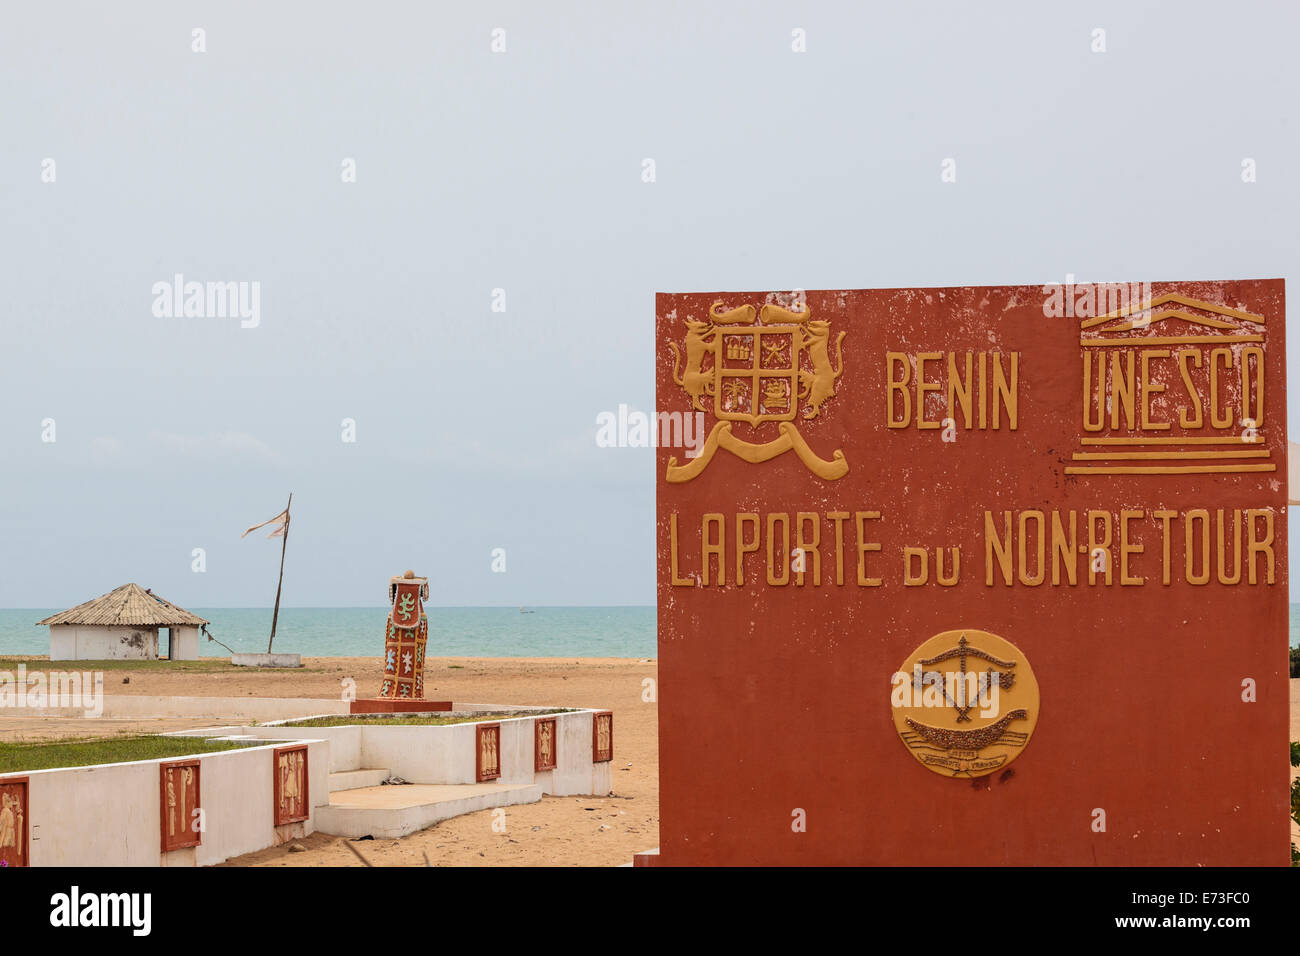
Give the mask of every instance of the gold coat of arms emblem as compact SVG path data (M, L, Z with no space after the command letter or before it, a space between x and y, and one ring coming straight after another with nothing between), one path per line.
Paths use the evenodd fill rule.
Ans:
M681 466L671 457L665 477L668 482L687 482L701 473L720 447L753 464L793 450L809 470L825 480L835 480L849 471L842 451L837 449L828 460L817 455L800 435L796 421L816 419L836 391L836 383L843 372L843 330L835 339L837 365L832 365L830 322L812 318L811 310L793 311L774 304L723 309L721 301L712 304L707 321L687 319L685 342L668 344L673 356L673 381L688 394L693 411L711 411L717 420L697 458ZM736 421L757 427L775 423L779 436L764 443L749 442L732 434Z

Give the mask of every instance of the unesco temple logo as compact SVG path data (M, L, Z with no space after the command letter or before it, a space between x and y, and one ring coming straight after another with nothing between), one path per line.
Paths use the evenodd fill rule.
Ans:
M1074 453L1065 474L1100 476L1129 475L1181 476L1275 471L1277 466L1264 442L1264 315L1171 292L1082 321L1080 332L1083 396L1083 449Z
M751 304L720 312L721 301L713 303L707 321L688 320L683 352L676 342L668 343L673 355L673 381L687 392L694 410L707 411L706 403L711 403L716 422L697 458L679 467L676 457L670 458L665 477L667 482L688 482L704 470L719 447L752 464L765 461L792 450L809 470L827 481L844 477L849 467L842 450L835 450L829 460L819 457L802 438L795 421L816 419L836 391L836 382L843 373L842 330L835 339L837 365L832 365L829 321L812 319L810 308L797 313L770 303L757 310ZM733 434L733 423L742 423L756 429L775 424L779 436L762 443L749 442Z
M1036 726L1040 706L1037 682L1025 656L1012 644L992 634L972 629L946 631L921 644L893 677L892 708L895 726L904 744L922 765L942 776L976 778L1002 769L1021 753Z

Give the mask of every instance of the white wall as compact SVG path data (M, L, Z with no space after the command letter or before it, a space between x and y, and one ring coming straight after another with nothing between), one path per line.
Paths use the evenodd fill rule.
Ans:
M228 728L227 733L244 735L262 739L273 739L301 734L310 734L312 738L324 740L329 743L327 769L329 773L362 769L378 769L381 765L363 764L361 745L362 728L355 726L317 727L305 727L297 728L274 725L266 726L256 725Z
M603 795L612 791L612 775L613 761L592 763L592 743L593 711L583 711L568 716L572 719L557 724L558 747L557 756L557 768L554 774L553 789L549 791L559 795ZM617 758L617 741L613 755Z
M51 661L70 660L156 659L158 655L158 628L50 625L50 657Z
M329 803L328 775L332 772L381 767L414 783L475 784L475 724L467 723L443 726L360 725L319 728L290 728L271 726L228 727L206 733L242 734L268 743L245 749L200 755L201 801L207 824L200 847L161 853L160 760L15 773L29 778L30 859L33 866L205 866L315 832L318 808ZM533 717L501 719L501 784L534 784L552 795L605 795L612 790L612 762L592 764L592 710L553 714L557 722L557 770L534 773ZM308 759L311 815L307 821L277 828L273 824L273 750L298 734L310 734ZM189 731L175 736L197 736L203 731Z
M315 831L315 807L328 802L328 743L317 740L307 741L311 815L307 821L279 828L273 827L273 750L278 744L200 755L200 795L206 826L200 847L161 853L160 763L184 758L26 772L14 775L29 777L30 861L33 866L187 866L217 863L234 856L262 849Z
M352 726L295 728L279 726L240 727L239 732L264 739L279 734L307 733L330 740L331 772L365 769L384 769L414 784L476 784L476 735L474 723L443 725L386 725L361 723ZM539 784L545 793L556 795L604 795L612 789L612 762L592 763L592 710L547 715L557 719L557 770L534 772L534 717L513 718L491 721L501 724L501 784Z

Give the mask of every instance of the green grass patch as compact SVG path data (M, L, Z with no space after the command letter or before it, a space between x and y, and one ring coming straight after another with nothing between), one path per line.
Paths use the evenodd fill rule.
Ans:
M68 767L75 767L205 754L238 749L258 744L251 742L219 741L193 737L172 737L156 735L143 735L48 742L12 743L0 742L0 773L8 773Z
M280 726L291 727L324 727L372 725L419 726L440 726L555 714L569 712L567 709L558 709L508 713L489 713L467 716L453 716L433 717L429 716L351 715L326 716L288 723Z

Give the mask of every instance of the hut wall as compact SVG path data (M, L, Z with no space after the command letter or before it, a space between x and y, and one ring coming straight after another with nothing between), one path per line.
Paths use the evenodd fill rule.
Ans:
M158 654L158 628L133 627L70 625L50 625L50 657L52 661L77 660L157 659Z
M171 660L198 660L200 655L199 628L194 626L172 626L170 630L169 655Z

